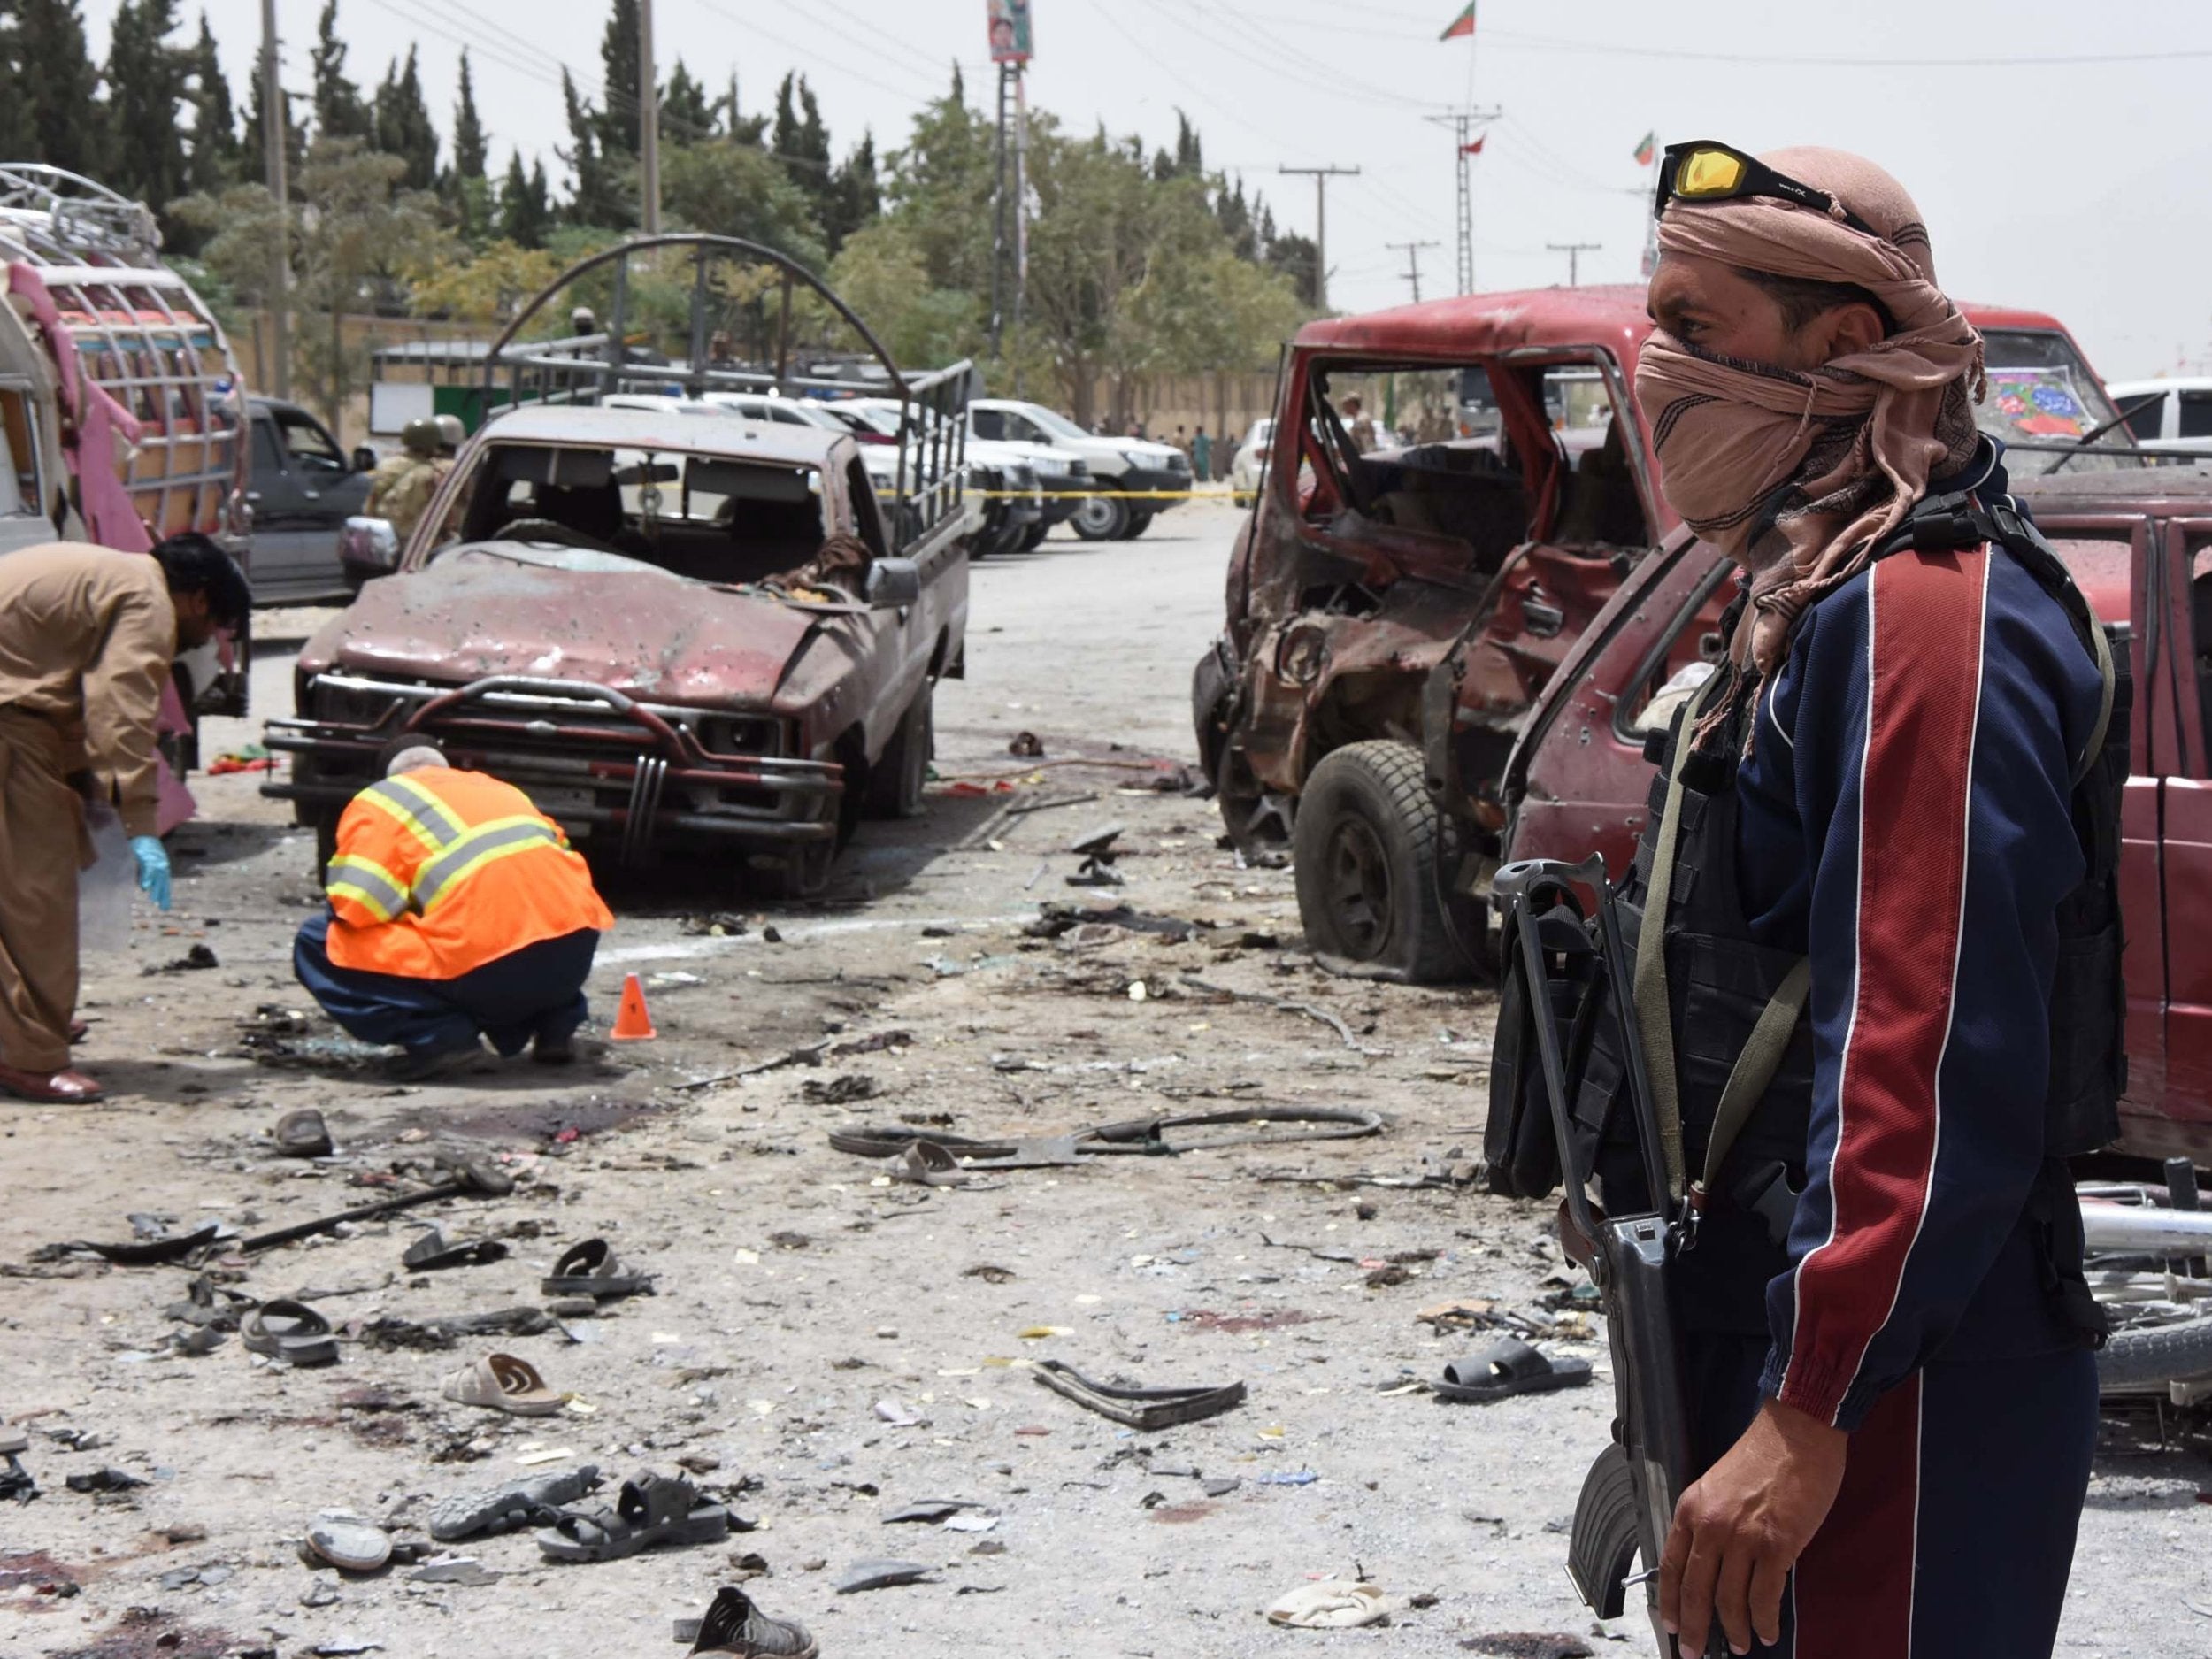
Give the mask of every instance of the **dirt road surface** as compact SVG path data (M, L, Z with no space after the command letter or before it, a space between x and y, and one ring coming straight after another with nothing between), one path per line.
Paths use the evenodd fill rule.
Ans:
M234 1653L605 1656L680 1653L671 1631L757 1555L761 1604L810 1625L826 1655L1221 1655L1445 1651L1494 1632L1560 1632L1604 1654L1652 1651L1632 1619L1601 1631L1575 1603L1562 1569L1565 1518L1611 1413L1604 1359L1540 1212L1463 1184L1479 1142L1491 1005L1486 995L1332 981L1302 957L1287 872L1245 869L1217 846L1211 803L1151 789L1189 754L1187 676L1215 626L1233 516L1210 506L1168 515L1135 544L1050 543L976 571L969 678L940 691L938 782L919 820L865 827L825 903L765 910L699 866L611 884L619 919L592 987L602 1031L625 972L644 976L658 1040L589 1051L573 1072L496 1064L429 1087L397 1087L342 1050L289 972L290 935L315 903L310 839L246 777L196 780L204 816L177 836L178 910L88 972L84 1063L113 1093L96 1110L0 1106L0 1415L25 1425L42 1498L0 1507L0 1654L203 1658ZM419 1541L439 1497L590 1463L614 1486L637 1469L691 1470L755 1530L602 1565L548 1565L526 1533L458 1545L488 1576L458 1585L310 1569L296 1546L319 1509L350 1509ZM2201 1459L2115 1432L2091 1497L2062 1651L2087 1655L2212 1653L2212 1513L2197 1502ZM226 1248L208 1270L221 1289L308 1300L342 1327L339 1364L289 1371L226 1341L202 1357L176 1352L193 1267L115 1266L41 1247L131 1237L133 1214L253 1232L343 1210L392 1189L357 1184L443 1148L496 1159L518 1187L247 1258ZM881 1164L832 1149L826 1133L858 1122L1021 1139L1150 1115L1296 1107L1386 1112L1374 1138L1086 1158L1079 1166L1004 1171L972 1191L889 1183ZM1446 1406L1411 1387L1489 1339L1416 1319L1447 1301L1598 1364L1597 1386L1485 1406ZM538 1284L565 1245L596 1236L658 1288L529 1336L442 1338L437 1317L543 1305ZM1051 1356L1099 1379L1248 1386L1240 1408L1159 1434L1125 1430L1038 1386L1029 1363ZM1326 1575L1369 1579L1400 1601L1391 1629L1358 1636L1271 1629L1260 1610L1285 1591ZM442 1376L494 1348L525 1356L574 1402L553 1419L506 1418L441 1399ZM502 1262L411 1276L400 1254L426 1221L509 1247ZM1070 840L1121 823L1122 889L1071 889ZM273 1156L278 1117L311 1104L327 1115L339 1154L307 1164ZM838 1580L871 1557L926 1567L922 1584L839 1595ZM289 708L288 663L273 649L257 676L263 712ZM965 1501L964 1530L886 1518L930 1499ZM65 1480L112 1466L146 1483L116 1494L69 1491ZM1036 926L1045 904L1126 905L1133 914ZM1474 1652L1584 1652L1534 1641L1469 1644ZM1027 730L1048 764L1009 756Z

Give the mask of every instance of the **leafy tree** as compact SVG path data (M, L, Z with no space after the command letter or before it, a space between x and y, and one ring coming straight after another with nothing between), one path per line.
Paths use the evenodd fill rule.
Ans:
M817 271L824 267L826 252L807 197L772 157L759 150L725 140L673 149L663 160L664 205L669 220L695 229L764 242Z
M635 157L641 146L641 115L638 95L641 71L640 19L637 0L611 0L611 13L603 33L601 50L607 107L596 121L596 135L602 154Z
M111 149L107 109L97 98L98 73L91 58L79 0L16 0L4 11L12 12L12 44L16 98L29 141L25 148L48 164L96 178L107 175Z
M296 215L291 239L295 297L303 319L295 338L296 367L334 432L339 430L348 402L363 381L366 366L362 345L347 338L346 317L404 302L411 279L434 267L450 250L434 196L403 188L404 161L368 150L358 139L326 139L314 142L300 172L300 195L313 209ZM264 302L278 214L266 186L243 184L215 196L194 196L175 204L174 212L209 236L202 255L204 264L241 296Z
M939 366L979 352L986 334L985 307L972 291L932 286L924 249L910 226L902 220L879 219L850 234L831 266L830 283L872 329L902 368Z
M356 83L346 75L344 67L348 49L336 35L337 0L326 0L318 23L317 39L310 53L312 78L312 101L317 140L355 139L367 141L373 137L373 120Z
M502 239L528 250L542 247L554 217L544 165L541 158L526 174L518 150L511 152L511 162L499 198L498 224Z
M480 179L486 176L489 144L474 101L471 65L465 48L461 54L454 133L454 172L462 179Z
M412 286L411 297L418 314L431 314L488 326L503 325L512 319L520 303L549 284L567 263L560 253L542 248L527 248L503 239L493 242L465 261L449 261L422 273ZM565 313L552 321L566 325Z
M1318 305L1319 250L1312 239L1294 234L1268 237L1263 259L1268 267L1292 281L1302 302L1310 308ZM1271 218L1267 226L1271 230Z
M710 101L704 85L693 78L679 57L659 98L659 128L664 142L680 144L700 142L715 135L714 104Z
M106 72L113 141L109 155L106 182L126 194L159 207L185 193L188 163L178 111L187 96L187 61L184 54L166 42L178 26L177 0L121 0L113 19Z
M186 55L186 67L190 84L189 97L193 109L188 168L189 187L197 192L219 189L237 173L240 159L236 117L228 83L224 74L206 13L202 11L198 39Z
M961 75L956 66L951 89L945 96L928 104L916 116L908 144L887 157L887 175L881 188L889 211L898 218L920 249L932 288L962 290L981 297L990 292L995 182L993 123L965 104Z
M437 181L439 139L420 86L417 50L411 46L403 68L395 61L376 92L373 114L375 150L401 159L405 165L403 181L408 189L431 189Z
M565 68L562 81L565 116L571 136L570 148L557 152L575 174L574 190L566 211L570 222L580 226L611 227L631 223L635 215L621 187L618 165L602 147L602 118L577 92Z

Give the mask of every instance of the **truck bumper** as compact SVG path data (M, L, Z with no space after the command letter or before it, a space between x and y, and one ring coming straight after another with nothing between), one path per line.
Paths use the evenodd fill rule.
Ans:
M586 850L634 864L680 845L776 852L835 840L844 777L835 763L710 749L693 727L609 688L572 681L502 675L454 689L377 687L396 694L392 708L375 720L295 718L269 721L267 747L293 757L291 777L263 785L263 795L336 811L380 774L378 764L399 740L418 736L436 741L456 765L487 772L520 788ZM354 683L325 676L345 689Z

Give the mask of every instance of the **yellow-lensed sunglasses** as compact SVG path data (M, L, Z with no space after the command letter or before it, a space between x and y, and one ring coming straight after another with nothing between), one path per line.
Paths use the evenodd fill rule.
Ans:
M1715 141L1695 141L1669 146L1663 153L1653 208L1655 219L1661 216L1671 199L1702 204L1750 196L1766 196L1832 215L1839 212L1843 223L1864 234L1878 236L1879 233L1831 194L1791 179L1742 151Z

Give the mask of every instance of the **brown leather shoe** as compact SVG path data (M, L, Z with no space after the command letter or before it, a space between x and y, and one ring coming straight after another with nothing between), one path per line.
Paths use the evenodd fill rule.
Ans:
M28 1072L0 1064L0 1090L23 1100L42 1103L91 1103L104 1099L103 1089L92 1078L67 1069L50 1073Z

